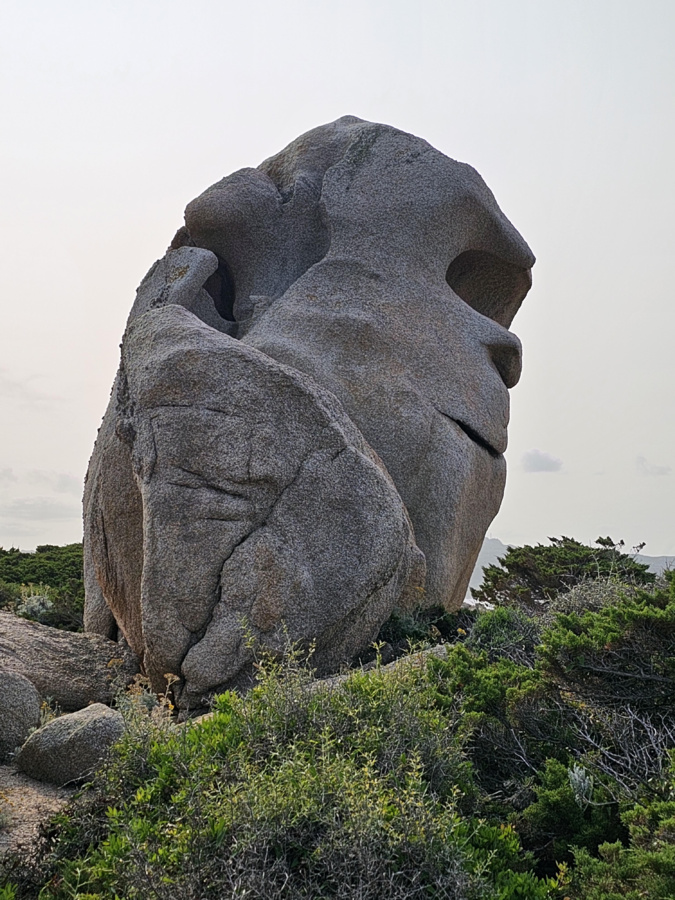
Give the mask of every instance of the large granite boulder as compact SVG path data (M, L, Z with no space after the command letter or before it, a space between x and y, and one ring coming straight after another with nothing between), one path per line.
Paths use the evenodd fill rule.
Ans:
M209 326L179 304L150 309L132 320L126 333L115 397L116 435L107 450L115 461L126 453L140 499L124 516L127 529L141 535L142 565L123 540L113 544L109 535L120 528L116 485L105 466L87 482L95 512L87 520L87 542L102 591L117 622L158 691L164 687L167 674L177 675L181 708L200 708L212 692L250 681L253 659L251 641L281 654L289 641L314 646L313 661L319 672L334 670L371 642L394 607L412 607L424 581L424 559L415 545L407 513L385 469L336 401L307 378ZM137 584L139 593L118 591L118 584Z
M510 388L519 380L521 360L520 343L508 328L531 283L532 252L499 208L491 192L473 168L450 159L420 139L390 127L347 117L304 135L256 169L244 169L212 186L186 208L186 225L191 241L212 250L231 275L231 307L241 341L310 376L334 394L385 464L411 516L417 543L427 559L425 603L455 610L461 605L483 538L500 505L504 487Z
M122 737L125 727L122 714L102 704L96 703L75 712L54 719L32 733L17 755L15 762L20 771L37 780L59 785L64 785L83 780L91 775L104 759L111 746Z
M121 630L157 687L172 673L182 707L193 707L214 690L248 683L251 675L250 639L281 653L287 640L316 644L314 661L321 672L334 669L368 645L389 613L416 603L458 609L488 525L499 508L504 488L508 390L520 377L520 343L508 328L530 285L531 252L473 168L449 159L422 140L394 129L348 117L308 133L260 166L229 175L192 202L166 257L154 266L140 287L123 342L122 363L90 465L85 494L86 628L112 638Z
M117 402L118 384L117 379L112 392L112 398L98 434L95 451L90 463L85 490L84 572L86 597L84 620L85 630L113 639L118 637L118 625L110 608L126 607L126 629L132 635L140 632L140 575L143 559L141 496L133 474L129 445L116 434L118 410ZM166 305L182 305L197 315L208 325L228 334L234 324L219 316L211 297L202 286L217 275L218 261L211 252L186 246L154 264L140 286L128 322L148 311ZM92 541L103 548L92 559ZM102 594L101 581L105 581L107 598ZM132 614L138 618L131 626L127 621Z
M133 679L138 670L138 661L125 642L116 642L95 634L81 634L63 631L18 617L8 612L0 611L0 672L18 673L32 683L42 699L51 699L65 712L77 710L93 702L111 703L116 692L124 689Z

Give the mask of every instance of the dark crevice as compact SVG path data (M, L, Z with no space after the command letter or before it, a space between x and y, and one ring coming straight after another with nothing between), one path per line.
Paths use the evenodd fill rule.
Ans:
M244 489L238 490L231 488L226 488L216 484L200 473L179 465L175 463L175 468L190 478L194 479L195 483L189 483L185 481L171 480L168 482L173 485L190 489L207 489L237 499L250 500L250 492Z
M492 456L495 458L502 456L496 450L475 431L469 426L458 420L454 419L454 421L459 427L472 441L480 446L488 452Z
M197 484L188 484L182 481L178 481L169 479L167 483L171 485L189 490L210 490L225 496L240 500L250 500L249 495L232 491L209 483Z
M228 265L222 258L218 257L218 268L205 282L204 287L211 297L218 314L225 320L231 322L235 321L233 309L235 301L235 285L232 273Z
M456 419L437 409L439 414L451 421L463 431L470 440L485 450L494 458L498 458L502 455L497 451L477 432L470 426L460 420Z

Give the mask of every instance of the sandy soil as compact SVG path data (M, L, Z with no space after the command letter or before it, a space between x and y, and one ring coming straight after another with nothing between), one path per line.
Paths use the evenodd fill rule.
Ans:
M0 767L0 822L3 826L0 830L0 854L28 842L36 835L39 825L62 807L75 791L69 788L61 788L32 779L21 773L14 766L4 765Z

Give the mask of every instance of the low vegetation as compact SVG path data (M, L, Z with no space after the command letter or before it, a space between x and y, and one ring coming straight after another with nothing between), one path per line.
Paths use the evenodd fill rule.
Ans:
M43 624L72 631L82 631L84 599L82 544L76 543L60 547L52 545L38 546L35 552L23 552L15 548L7 550L0 548L0 608Z
M524 606L534 610L560 593L586 581L607 578L629 584L652 584L656 578L646 565L637 563L632 555L623 552L624 542L615 543L611 537L598 537L595 547L584 545L570 537L549 538L550 545L523 546L509 549L499 564L485 567L482 585L479 589L471 589L474 599L493 604ZM634 549L639 553L644 544Z
M312 682L311 662L294 650L283 664L266 657L258 661L258 685L244 697L229 692L215 699L213 717L179 727L172 723L169 700L152 696L140 682L118 701L130 727L108 762L73 803L48 826L34 851L5 857L1 900L237 898L457 898L495 900L639 900L673 900L675 885L675 573L651 584L642 574L626 582L626 572L580 581L532 607L528 600L456 616L428 613L387 622L370 669L353 671L336 687ZM414 653L390 666L383 665L383 651L396 655L407 630L415 641L445 644L445 653Z

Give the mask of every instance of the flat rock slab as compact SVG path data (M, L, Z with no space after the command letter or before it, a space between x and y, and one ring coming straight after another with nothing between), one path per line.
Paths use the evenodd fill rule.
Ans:
M130 683L138 669L137 663L126 646L94 634L82 634L63 631L26 620L6 612L0 612L0 670L18 672L33 684L42 699L50 698L65 712L75 711L95 702L110 704L116 692Z

